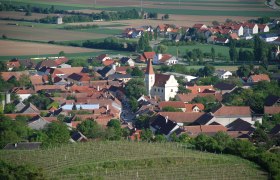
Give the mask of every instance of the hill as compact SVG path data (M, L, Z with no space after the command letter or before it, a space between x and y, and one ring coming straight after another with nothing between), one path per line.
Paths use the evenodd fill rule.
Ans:
M267 179L267 175L255 164L243 159L229 155L220 155L186 149L181 145L173 143L153 143L139 142L139 143L123 141L118 142L110 141L104 141L100 142L93 142L78 144L71 144L45 149L29 151L12 151L0 150L0 159L17 165L24 164L29 164L43 169L44 174L47 178L68 179L76 179L80 178L85 179L138 179L228 179Z

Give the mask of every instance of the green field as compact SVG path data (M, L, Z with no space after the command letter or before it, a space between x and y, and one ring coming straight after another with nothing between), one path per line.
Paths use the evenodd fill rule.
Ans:
M227 46L216 45L206 44L200 44L198 43L194 45L178 46L178 50L183 56L186 52L186 50L190 51L194 49L200 49L203 53L208 52L206 53L211 53L211 48L213 47L215 49L216 57L219 53L223 56L227 58L224 60L229 60L229 47ZM177 46L167 46L167 53L169 53L173 55L177 55ZM252 52L252 49L248 48L241 48L244 50L251 50ZM237 51L239 51L239 48L237 48Z
M44 175L49 179L238 179L267 179L266 173L259 169L257 165L246 160L230 155L219 155L191 150L181 147L181 145L173 143L152 143L139 142L139 143L124 141L119 142L105 141L100 142L94 142L78 144L65 145L59 148L52 148L43 150L23 151L0 151L0 159L16 164L31 164L43 169Z

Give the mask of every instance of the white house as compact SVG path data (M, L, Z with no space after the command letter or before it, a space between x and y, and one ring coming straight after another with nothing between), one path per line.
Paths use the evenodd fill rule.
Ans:
M259 33L265 32L269 32L269 26L265 24L258 24Z
M179 84L173 75L157 74L154 73L151 61L150 59L147 63L147 66L145 74L145 82L147 90L147 94L150 96L158 96L162 99L160 100L168 101L176 96L178 89Z
M153 64L164 64L168 65L177 64L178 62L178 61L175 56L173 56L169 54L155 54L153 60Z
M238 24L236 25L235 25L231 28L233 33L237 33L238 36L242 36L244 31L244 29L242 25Z
M214 74L216 76L220 78L221 79L228 79L230 75L231 77L232 75L233 74L229 71L223 70L216 70Z
M244 30L243 34L247 33L252 34L257 34L259 30L258 27L258 25L257 24L249 23L243 23L242 26L243 26L243 30Z

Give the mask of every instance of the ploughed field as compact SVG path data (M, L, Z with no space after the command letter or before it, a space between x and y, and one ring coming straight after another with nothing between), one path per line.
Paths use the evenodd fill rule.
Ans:
M158 143L134 142L122 141L118 142L110 141L95 142L71 144L60 147L29 151L19 150L10 151L0 150L0 159L17 164L32 164L42 169L45 176L51 179L78 179L82 178L87 179L178 179L267 179L267 175L255 164L243 159L234 156L226 155L220 155L186 149L183 145L172 143Z

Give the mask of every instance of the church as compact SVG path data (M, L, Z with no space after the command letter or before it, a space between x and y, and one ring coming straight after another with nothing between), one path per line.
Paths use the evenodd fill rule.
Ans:
M152 96L159 96L162 101L169 101L170 99L175 97L177 93L179 84L173 75L155 74L153 69L152 62L151 60L148 60L145 74L145 83L147 91L147 95Z

